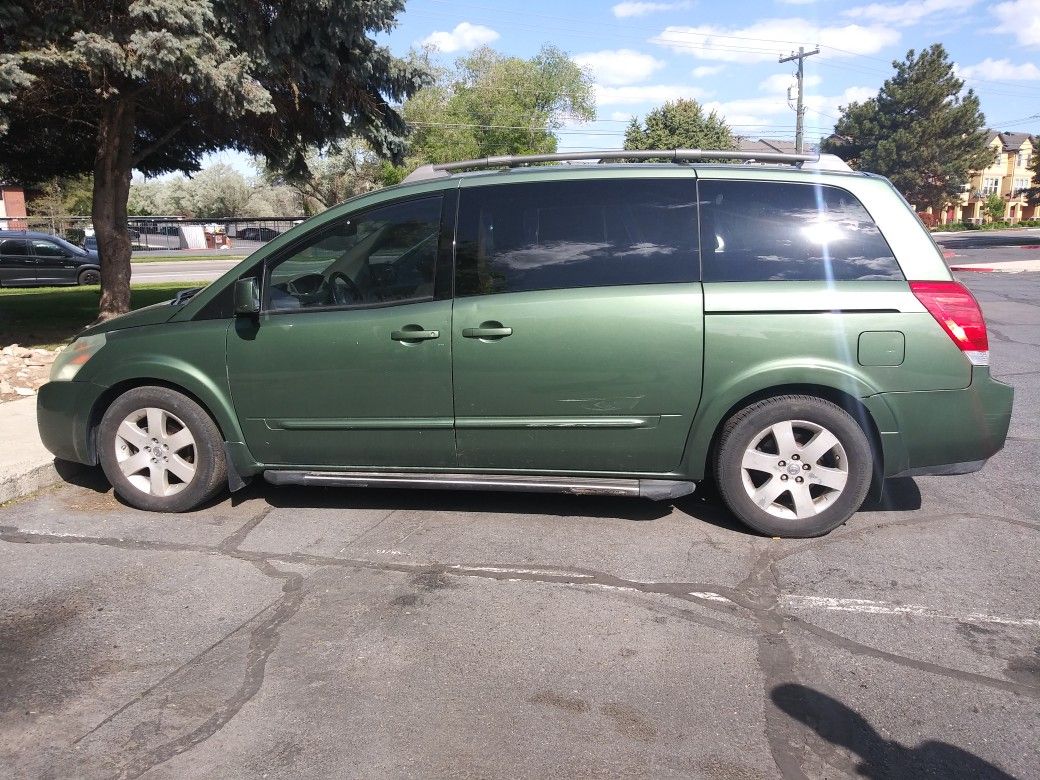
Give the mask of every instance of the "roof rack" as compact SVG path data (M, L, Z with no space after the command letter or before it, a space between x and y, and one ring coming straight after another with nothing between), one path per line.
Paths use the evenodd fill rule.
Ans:
M669 150L609 150L528 155L503 155L453 162L422 166L411 173L404 181L413 181L435 178L463 170L521 166L536 163L590 160L664 160L675 163L703 160L736 160L750 162L799 164L804 163L820 163L820 155L771 152L754 152L730 150L673 149Z

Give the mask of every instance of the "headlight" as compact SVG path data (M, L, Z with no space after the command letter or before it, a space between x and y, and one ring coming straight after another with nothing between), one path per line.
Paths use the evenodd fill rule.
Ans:
M105 345L107 336L103 333L79 338L59 352L52 365L50 376L50 381L69 381L73 379L82 367L95 354Z

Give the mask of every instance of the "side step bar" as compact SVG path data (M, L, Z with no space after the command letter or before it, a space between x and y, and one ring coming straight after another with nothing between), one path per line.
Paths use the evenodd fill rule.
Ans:
M270 484L345 487L365 487L542 492L584 495L605 495L639 497L654 500L673 499L693 493L697 483L686 481L650 479L630 479L454 473L391 472L341 472L278 470L265 470L264 477Z

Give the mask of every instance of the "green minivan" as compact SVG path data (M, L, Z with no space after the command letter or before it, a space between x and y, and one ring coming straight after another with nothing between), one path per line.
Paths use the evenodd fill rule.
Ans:
M41 439L58 458L101 466L120 497L137 508L172 512L189 511L259 475L274 484L550 491L674 500L711 478L736 517L761 533L793 537L822 535L846 521L886 477L972 473L1003 446L1011 416L1013 389L990 376L986 325L975 299L951 274L930 235L890 182L827 158L673 150L493 158L421 168L402 184L347 201L279 236L211 285L87 329L60 354L37 402ZM623 157L666 160L652 163L529 165L535 163Z

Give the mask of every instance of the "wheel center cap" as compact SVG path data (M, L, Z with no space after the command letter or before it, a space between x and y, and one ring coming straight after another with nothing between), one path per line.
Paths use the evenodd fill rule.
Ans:
M800 466L796 463L789 464L786 469L789 475L794 475L798 474L801 470Z

